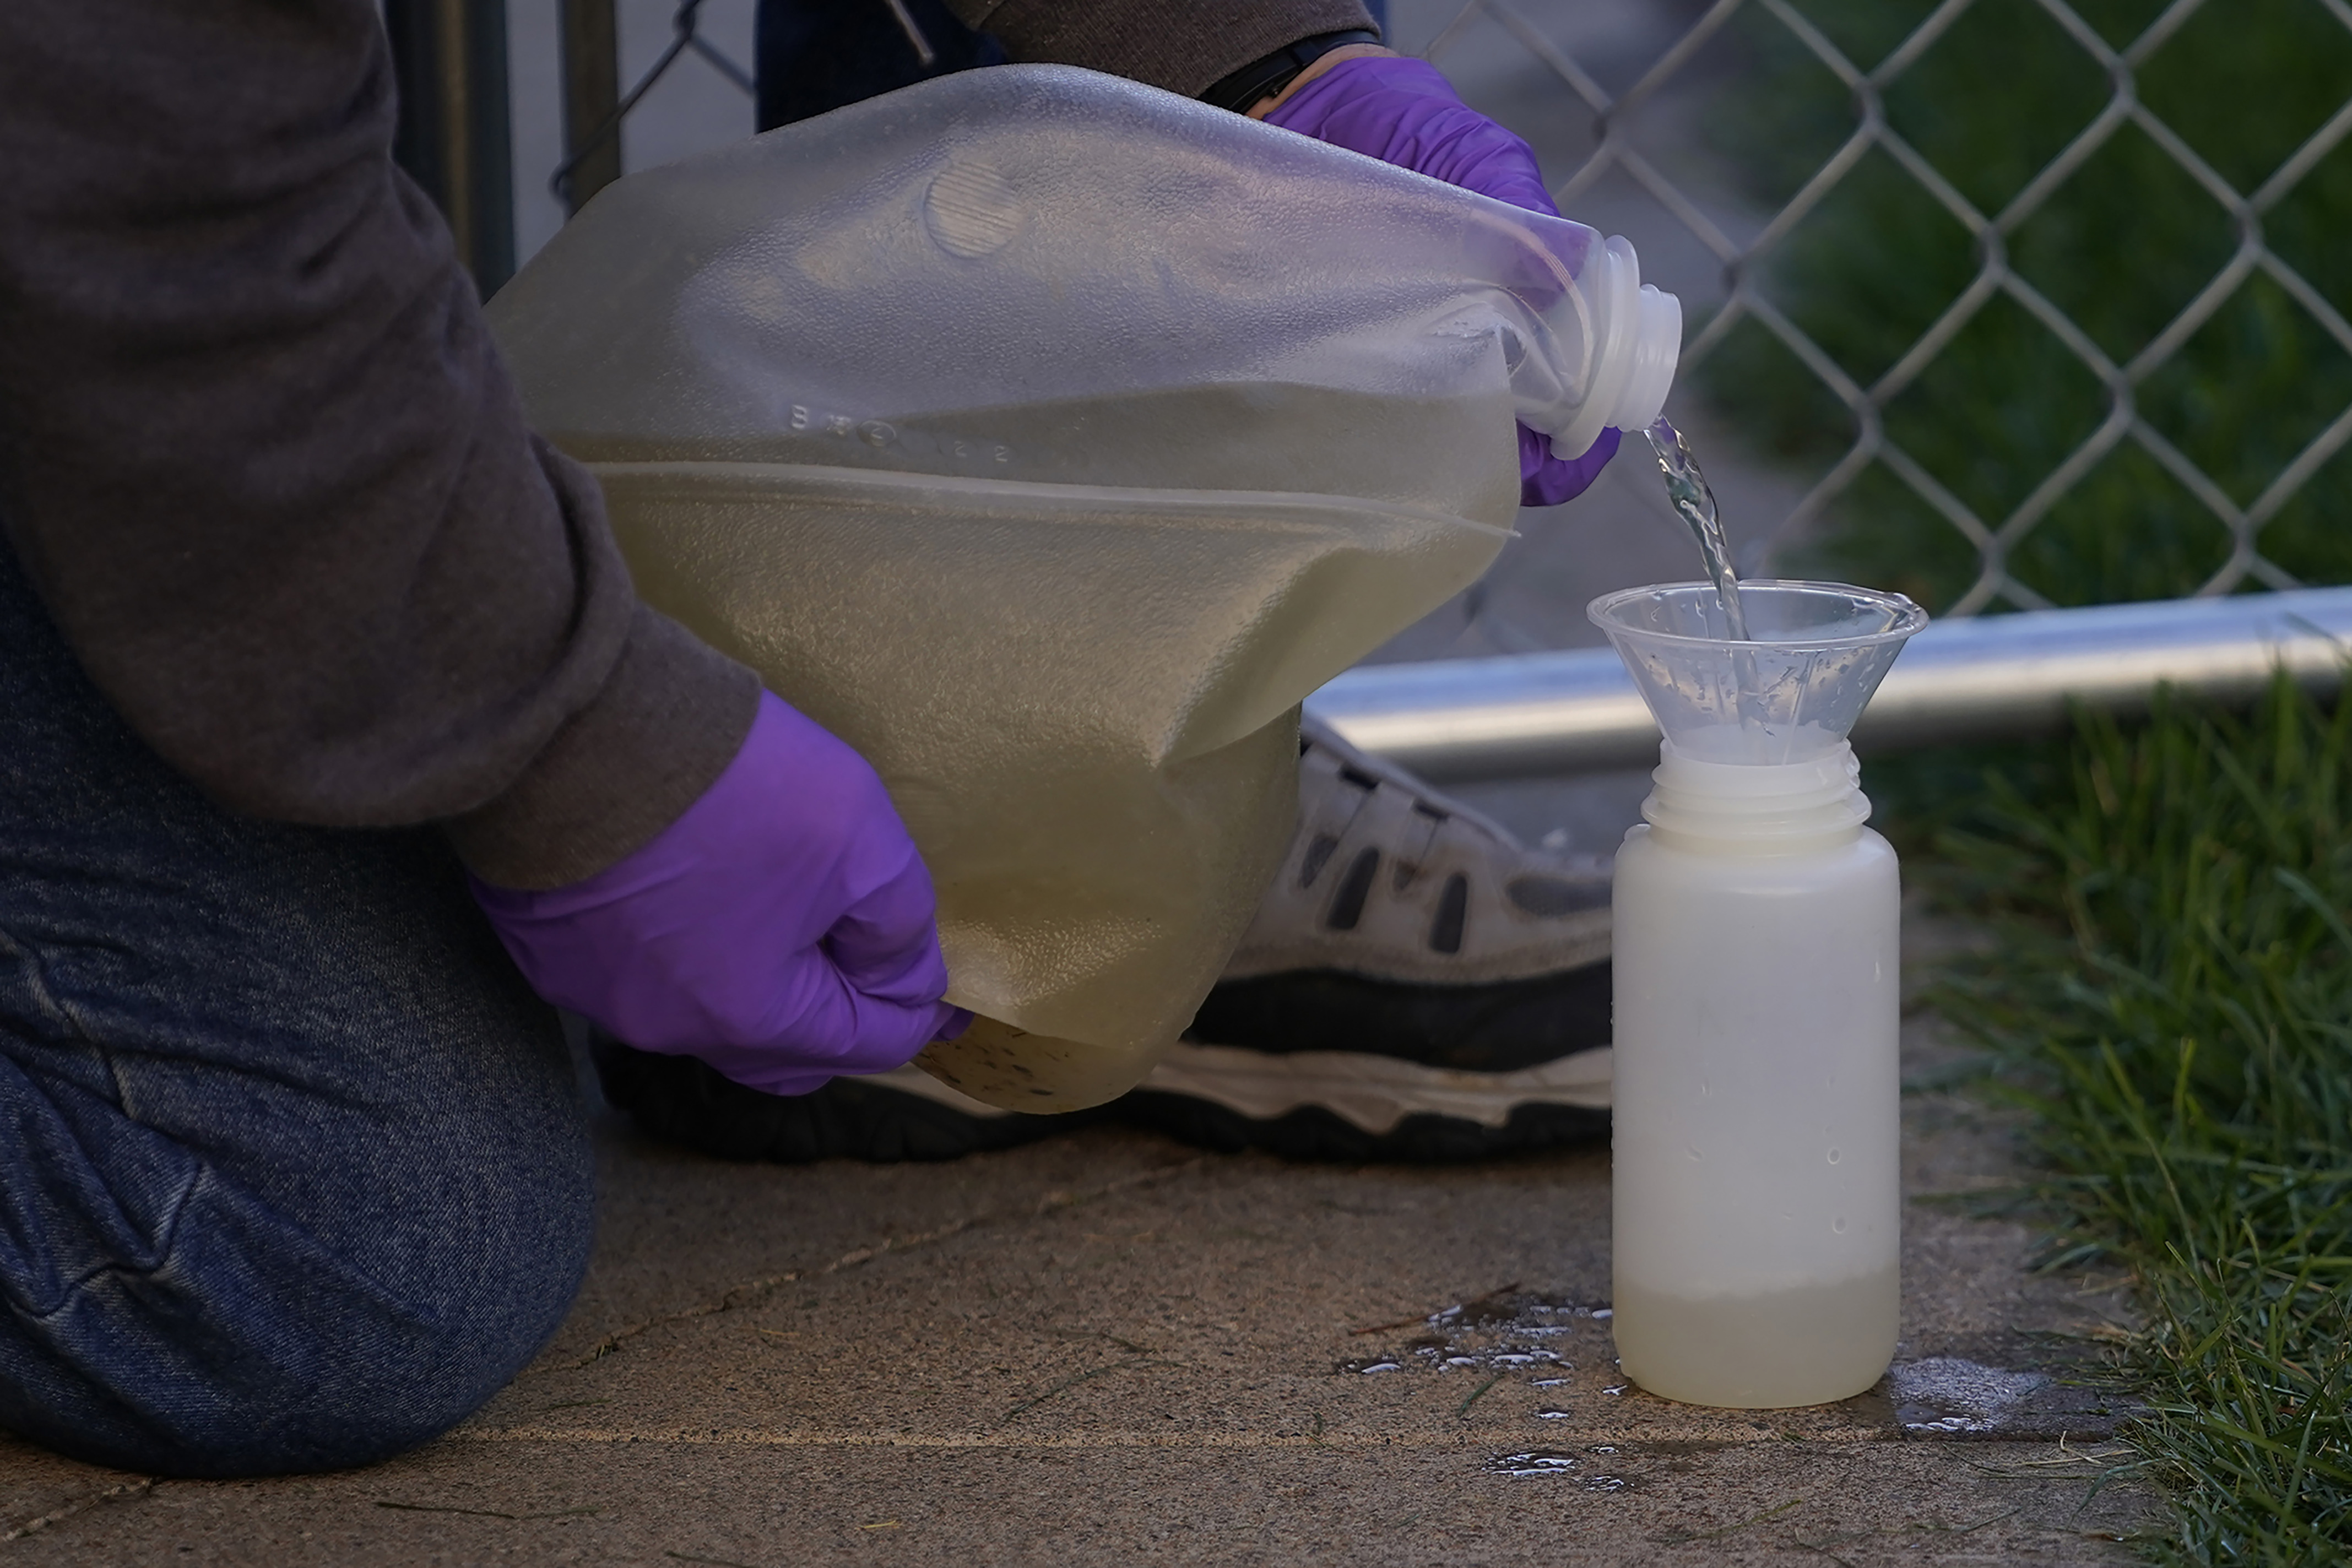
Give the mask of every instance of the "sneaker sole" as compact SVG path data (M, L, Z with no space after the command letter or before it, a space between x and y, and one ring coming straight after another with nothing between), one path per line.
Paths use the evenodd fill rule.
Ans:
M1144 1092L1181 1094L1211 1102L1250 1120L1274 1120L1306 1107L1320 1107L1374 1138L1388 1134L1410 1116L1435 1116L1499 1131L1522 1105L1546 1104L1607 1115L1611 1097L1612 1050L1591 1048L1536 1067L1496 1074L1427 1066L1393 1057L1336 1051L1300 1051L1282 1054L1183 1041L1173 1048L1139 1087Z
M842 1077L808 1094L780 1098L737 1084L694 1058L638 1051L600 1037L590 1047L605 1098L652 1138L718 1158L799 1164L831 1158L852 1158L879 1163L942 1161L1023 1144L1095 1120L1096 1113L1047 1116L1003 1112L971 1100L914 1068L870 1078Z
M1222 1153L1256 1151L1294 1161L1358 1165L1457 1165L1564 1149L1606 1141L1609 1130L1608 1113L1540 1104L1518 1107L1500 1130L1439 1116L1409 1116L1389 1134L1374 1137L1320 1107L1305 1108L1273 1121L1254 1120L1196 1098L1136 1091L1118 1104L1119 1120L1192 1145Z
M1522 980L1439 986L1328 970L1307 971L1220 982L1199 1010L1185 1038L1197 1044L1245 1048L1268 1056L1324 1052L1354 1057L1393 1059L1433 1069L1465 1071L1490 1082L1608 1046L1612 1035L1612 966L1604 962Z

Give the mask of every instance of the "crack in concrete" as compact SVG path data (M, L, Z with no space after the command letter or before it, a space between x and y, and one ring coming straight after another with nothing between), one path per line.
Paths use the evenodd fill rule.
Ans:
M149 1493L159 1478L142 1477L76 1499L47 1512L0 1532L0 1542L15 1542L44 1530L54 1524L111 1501L123 1500Z
M890 1448L921 1449L1174 1449L1243 1450L1327 1448L1455 1448L1466 1452L1484 1452L1493 1444L1454 1434L1238 1433L1164 1434L1139 1431L1055 1435L997 1431L942 1434L707 1428L698 1431L677 1428L649 1432L614 1428L460 1427L444 1439L485 1442L541 1442L581 1445L671 1444L699 1447L826 1448Z
M1009 1408L998 1418L1000 1423L1006 1422L1074 1387L1100 1376L1116 1372L1158 1368L1182 1368L1188 1366L1185 1363L1146 1355L1139 1355L1090 1369L1063 1379L1037 1396L1020 1401Z
M888 1255L907 1252L940 1242L971 1229L1012 1219L1034 1219L1082 1206L1118 1193L1150 1186L1202 1167L1209 1156L1201 1156L1141 1172L1074 1193L1066 1189L1049 1190L1025 1209L1003 1208L966 1217L936 1228L903 1238L886 1238L873 1246L856 1249L817 1268L782 1271L729 1287L715 1298L617 1329L604 1335L583 1355L570 1363L528 1368L517 1381L554 1372L580 1370L621 1349L627 1343L658 1327L719 1314L753 1304L783 1285L824 1278Z

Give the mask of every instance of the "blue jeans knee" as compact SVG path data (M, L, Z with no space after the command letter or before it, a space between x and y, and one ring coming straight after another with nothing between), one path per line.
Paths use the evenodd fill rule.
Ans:
M427 1438L465 1416L527 1362L562 1320L585 1265L593 1227L592 1172L579 1090L555 1015L524 986L468 894L460 865L435 830L334 831L239 820L215 807L137 741L89 684L0 545L0 1426L94 1462L163 1474L240 1475L364 1464Z

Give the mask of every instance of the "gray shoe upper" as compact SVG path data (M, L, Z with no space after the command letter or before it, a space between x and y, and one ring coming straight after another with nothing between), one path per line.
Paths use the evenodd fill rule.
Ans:
M1528 849L1496 821L1349 745L1328 727L1309 719L1302 724L1299 823L1286 862L1223 977L1229 981L1294 970L1332 969L1392 980L1447 986L1518 979L1599 962L1610 955L1610 862Z

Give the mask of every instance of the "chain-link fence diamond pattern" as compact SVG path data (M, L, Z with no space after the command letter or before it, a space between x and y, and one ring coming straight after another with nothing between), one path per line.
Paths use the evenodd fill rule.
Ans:
M1979 563L1977 578L1948 612L2048 607L2049 600L2008 570L2013 553L2056 504L2123 443L2135 443L2195 497L2229 537L2228 557L2196 590L2200 594L2298 586L2294 577L2261 552L2262 528L2352 437L2349 402L2243 506L2141 413L2137 394L2255 274L2273 281L2347 354L2352 354L2352 323L2322 292L2263 241L2263 218L2352 132L2352 80L2346 83L2347 102L2252 191L2240 191L2139 98L2138 71L2209 0L2176 0L2123 47L2114 47L2066 0L2034 0L2107 80L2106 104L1998 211L1982 211L1889 122L1887 92L1983 0L1944 0L1872 68L1863 69L1791 0L1717 0L1622 92L1613 95L1511 0L1469 0L1424 52L1439 63L1475 24L1499 26L1592 112L1599 145L1554 191L1567 212L1612 171L1626 175L1720 262L1728 298L1685 342L1685 371L1697 370L1744 320L1769 330L1853 415L1854 434L1850 446L1773 530L1776 539L1797 538L1875 464L1882 465L1969 541ZM2225 211L2238 236L2234 252L2190 301L2142 348L2120 362L2011 264L2011 238L2127 125L2144 133ZM1768 16L1845 88L1853 104L1852 133L1751 239L1738 244L1646 153L1631 120L1743 12ZM2014 301L2064 345L2105 390L2107 417L2004 516L1980 515L1888 434L1885 414L1997 296ZM1859 381L1774 302L1768 286L1776 252L1874 152L1884 154L1967 232L1975 247L1976 277L1896 361L1868 382ZM2343 0L2312 0L2350 34L2352 7Z
M701 34L701 13L705 0L680 0L671 18L671 39L656 59L620 99L616 106L578 141L549 177L549 187L568 210L578 206L572 188L574 172L620 133L623 126L649 93L688 53L697 54L749 99L757 89L753 73ZM903 16L903 8L892 0L892 10Z

